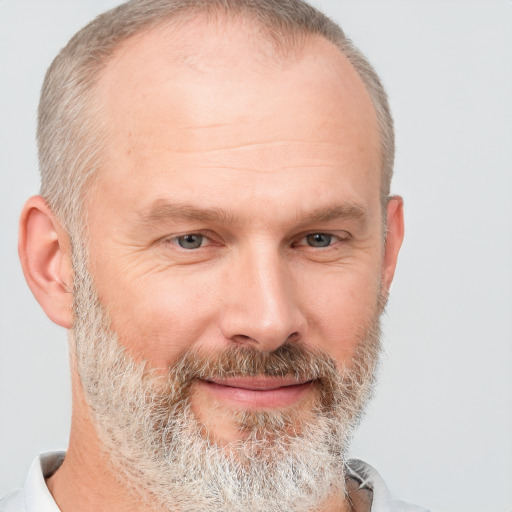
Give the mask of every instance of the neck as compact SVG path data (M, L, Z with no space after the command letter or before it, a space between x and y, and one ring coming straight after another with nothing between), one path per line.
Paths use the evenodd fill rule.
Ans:
M97 436L96 431L89 417L80 412L89 410L82 396L77 400L81 403L79 407L74 393L73 412L69 445L64 462L55 474L46 481L49 490L57 504L62 512L84 512L93 510L97 512L129 512L133 511L146 512L158 510L155 508L150 508L124 484L102 448L101 443Z

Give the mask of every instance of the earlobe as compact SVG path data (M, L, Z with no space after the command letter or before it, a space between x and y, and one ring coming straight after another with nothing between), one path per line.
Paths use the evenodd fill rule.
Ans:
M24 207L20 218L18 251L25 278L33 294L49 318L58 325L69 329L73 324L72 312L72 291L73 275L69 237L66 231L61 225L45 201L41 196L34 196L27 201Z
M388 199L387 208L386 233L385 250L382 265L382 284L386 293L389 289L394 275L399 251L403 241L404 233L403 199L399 196L392 196Z

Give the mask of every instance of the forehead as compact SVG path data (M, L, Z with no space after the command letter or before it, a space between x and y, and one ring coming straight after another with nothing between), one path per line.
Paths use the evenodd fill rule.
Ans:
M221 175L225 169L256 172L270 175L296 168L312 169L323 165L358 168L361 182L373 182L377 191L380 184L380 150L377 123L371 100L357 73L341 52L323 38L311 37L293 51L272 55L268 44L259 44L256 33L233 23L218 24L195 20L179 27L163 26L125 41L107 67L99 82L98 93L106 123L108 144L100 182L124 181L120 190L130 194L129 183L144 187L148 180L170 179L173 173L183 179L182 169L187 168L187 179L194 180L194 173L208 169Z

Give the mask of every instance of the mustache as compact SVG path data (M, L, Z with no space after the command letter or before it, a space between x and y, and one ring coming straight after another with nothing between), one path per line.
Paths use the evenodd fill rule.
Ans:
M275 350L271 352L263 352L253 348L241 346L231 346L215 354L198 351L189 351L177 360L169 369L170 375L181 375L184 381L198 379L204 380L221 379L231 377L251 377L255 376L278 377L292 376L297 380L318 380L338 373L334 359L322 352L310 349L301 343L286 342Z

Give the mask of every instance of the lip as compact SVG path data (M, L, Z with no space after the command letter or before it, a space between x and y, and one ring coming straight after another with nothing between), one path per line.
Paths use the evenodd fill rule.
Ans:
M225 379L202 380L198 381L199 386L216 399L225 402L248 409L272 409L292 406L302 399L311 389L314 385L313 381L298 381L292 377L236 377Z

